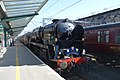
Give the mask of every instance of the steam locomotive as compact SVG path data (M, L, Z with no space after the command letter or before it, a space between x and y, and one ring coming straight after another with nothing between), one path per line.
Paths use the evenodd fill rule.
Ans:
M89 53L95 56L95 57L98 61L99 62L106 63L104 64L109 63L113 65L116 64L120 64L120 22L116 22L118 23L113 23L105 24L94 26L84 28L85 30L85 45L87 53Z
M28 33L26 34L22 37L21 38L24 44L26 45L33 50L36 54L38 56L41 58L51 66L52 68L61 73L61 72L66 70L70 70L75 67L78 66L79 66L83 63L87 62L88 59L84 56L82 56L82 55L84 51L84 30L82 26L78 24L77 24L72 21L68 19L55 19L51 21L53 21L54 22L43 27L41 27L34 29L32 33Z

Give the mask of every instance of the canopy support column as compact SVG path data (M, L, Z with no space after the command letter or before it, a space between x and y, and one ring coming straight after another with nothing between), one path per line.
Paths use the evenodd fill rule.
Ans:
M7 28L3 27L3 47L7 47L6 35L6 29Z

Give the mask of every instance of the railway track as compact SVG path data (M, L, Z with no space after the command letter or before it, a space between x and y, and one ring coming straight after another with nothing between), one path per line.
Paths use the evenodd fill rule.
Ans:
M82 76L75 76L73 77L66 78L66 80L90 80Z
M104 66L106 65L95 63L97 62L91 62L87 64L89 65L89 70L90 71L88 71L84 73L82 73L78 76L71 76L64 79L68 80L120 80L119 74L120 72L120 67Z
M65 80L90 80L88 78L82 75L71 75L63 78L67 79Z

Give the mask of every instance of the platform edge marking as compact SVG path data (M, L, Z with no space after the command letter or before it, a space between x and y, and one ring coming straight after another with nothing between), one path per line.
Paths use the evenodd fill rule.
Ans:
M16 80L20 80L20 69L19 65L18 52L18 46L16 44Z

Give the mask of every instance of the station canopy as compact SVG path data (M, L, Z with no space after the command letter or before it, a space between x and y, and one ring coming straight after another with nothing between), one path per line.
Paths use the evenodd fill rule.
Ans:
M8 32L13 33L14 33L14 36L17 36L27 25L35 15L38 15L38 13L43 6L45 5L48 0L0 0L0 7L3 9L0 11L0 15L1 13L2 17L0 17L0 23L4 25L4 24L8 24L9 27L5 26Z

